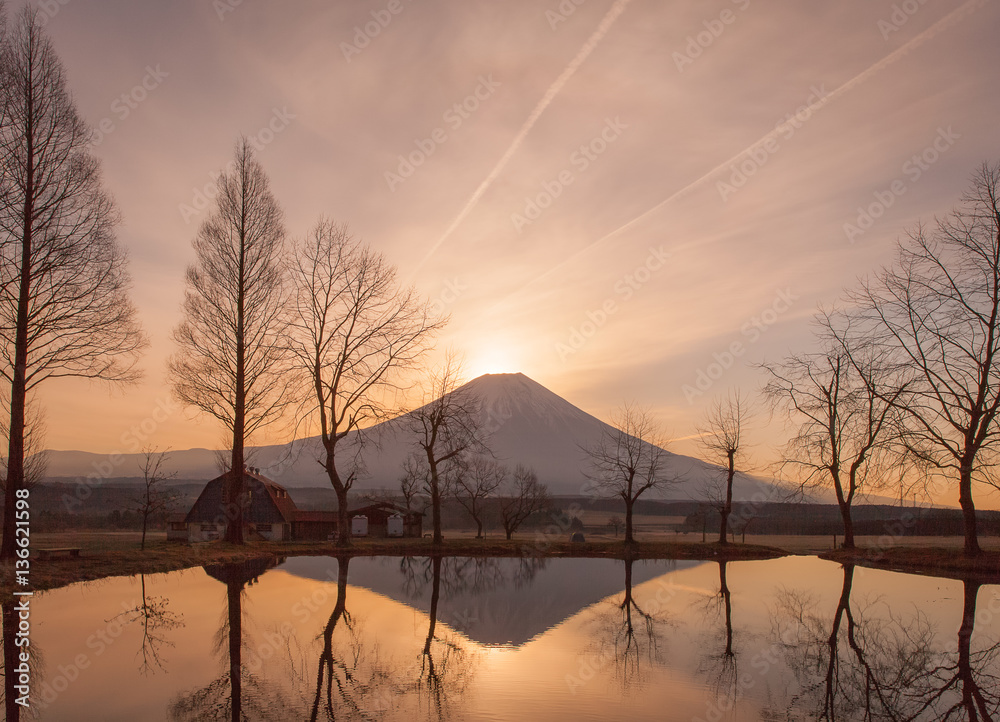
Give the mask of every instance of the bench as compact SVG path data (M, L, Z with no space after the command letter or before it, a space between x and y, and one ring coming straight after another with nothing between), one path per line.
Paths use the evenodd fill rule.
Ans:
M65 553L68 558L79 558L81 550L79 547L67 547L65 548L56 548L38 549L38 560L43 561L48 560L60 554Z

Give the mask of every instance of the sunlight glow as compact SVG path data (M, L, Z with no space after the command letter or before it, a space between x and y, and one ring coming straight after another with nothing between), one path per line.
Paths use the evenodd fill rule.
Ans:
M466 375L470 380L485 374L510 373L516 373L520 371L518 361L511 349L498 345L482 348L477 348L469 354L465 366Z

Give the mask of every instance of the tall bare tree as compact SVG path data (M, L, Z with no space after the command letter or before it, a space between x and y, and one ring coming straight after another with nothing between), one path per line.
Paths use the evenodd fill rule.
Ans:
M143 476L143 487L136 500L133 508L142 517L142 533L140 549L144 551L148 525L150 518L165 514L174 508L180 499L177 493L163 487L165 482L176 476L176 472L167 472L164 466L169 457L169 450L160 451L151 446L143 449L140 465Z
M483 538L485 503L492 498L508 477L509 471L506 466L490 456L479 454L462 460L455 475L454 493L457 501L473 520L477 528L477 539Z
M623 500L625 508L625 545L632 545L635 541L633 531L633 510L635 502L647 491L663 491L677 482L667 474L665 467L665 440L661 428L650 411L626 403L614 413L610 426L605 427L599 440L594 446L585 450L590 462L589 478L593 489L608 496L617 496Z
M360 446L345 450L344 440L359 428L384 420L390 413L382 402L386 391L398 387L401 372L411 368L423 355L432 336L442 327L444 321L432 319L428 304L411 289L399 287L395 268L381 255L353 239L345 226L321 220L306 240L298 245L293 267L296 285L293 344L298 362L309 380L311 402L305 408L309 418L318 423L322 448L320 461L338 498L338 546L348 546L351 540L347 496L357 477ZM352 439L358 443L363 437L355 433Z
M720 515L720 529L719 544L728 544L729 519L733 504L733 483L738 467L745 458L744 428L750 413L750 405L748 399L740 392L730 392L725 399L716 399L707 412L703 428L699 429L701 446L707 451L711 461L723 464L722 475L712 480L711 485L706 491L715 503Z
M232 170L218 177L217 208L202 225L193 244L198 261L187 269L183 320L173 333L179 351L169 360L169 373L177 399L220 420L233 435L229 471L224 490L227 542L243 543L245 444L250 436L264 426L281 418L295 398L296 383L285 338L288 327L288 288L283 250L285 232L281 211L269 187L269 181L246 137L237 142Z
M127 384L139 377L135 365L146 343L130 300L126 253L114 236L119 216L113 200L103 187L100 164L90 152L90 130L77 114L59 60L36 11L27 6L18 17L0 52L0 247L0 372L10 384L7 470L1 559L14 557L14 504L16 495L25 485L25 425L27 395L48 378L79 377Z
M552 503L546 487L540 483L535 472L529 468L518 464L501 491L499 506L501 521L507 540L511 540L513 534L531 515L548 509Z
M456 357L449 353L442 368L432 376L427 391L430 401L408 414L408 424L417 448L427 465L433 529L433 544L440 545L443 540L441 532L441 510L446 475L457 462L458 458L465 453L482 453L487 451L482 424L480 401L467 387L459 387L460 365Z
M989 470L997 461L997 414L1000 409L1000 163L981 165L961 203L948 217L937 220L932 229L918 224L900 245L896 262L861 287L852 297L859 305L875 340L893 350L902 362L914 368L917 379L901 410L905 413L907 450L957 487L964 525L964 551L969 557L980 554L973 483L997 484Z
M805 489L829 485L835 492L844 528L844 548L855 549L852 509L857 496L884 485L891 465L890 450L896 433L894 410L907 389L907 383L886 359L881 348L867 341L855 341L848 327L837 329L831 314L820 315L821 333L827 337L826 349L817 353L789 356L782 363L763 365L770 377L763 394L777 408L783 409L799 427L783 451L780 467Z

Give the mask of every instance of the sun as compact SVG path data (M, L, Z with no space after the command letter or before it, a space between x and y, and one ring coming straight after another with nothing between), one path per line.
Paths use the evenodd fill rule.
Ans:
M514 373L519 371L516 355L508 348L498 345L492 346L477 349L471 352L467 358L466 364L466 373L469 378L475 378L485 374Z

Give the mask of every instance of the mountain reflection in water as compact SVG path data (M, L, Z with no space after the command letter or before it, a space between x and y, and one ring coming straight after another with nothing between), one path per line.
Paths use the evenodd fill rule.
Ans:
M24 711L15 702L16 675L5 675L5 706L8 720L717 720L997 720L1000 707L1000 586L869 570L800 557L768 561L713 563L556 559L301 557L79 584L34 596L30 656L33 707ZM4 671L17 665L16 613L11 602L3 605Z

